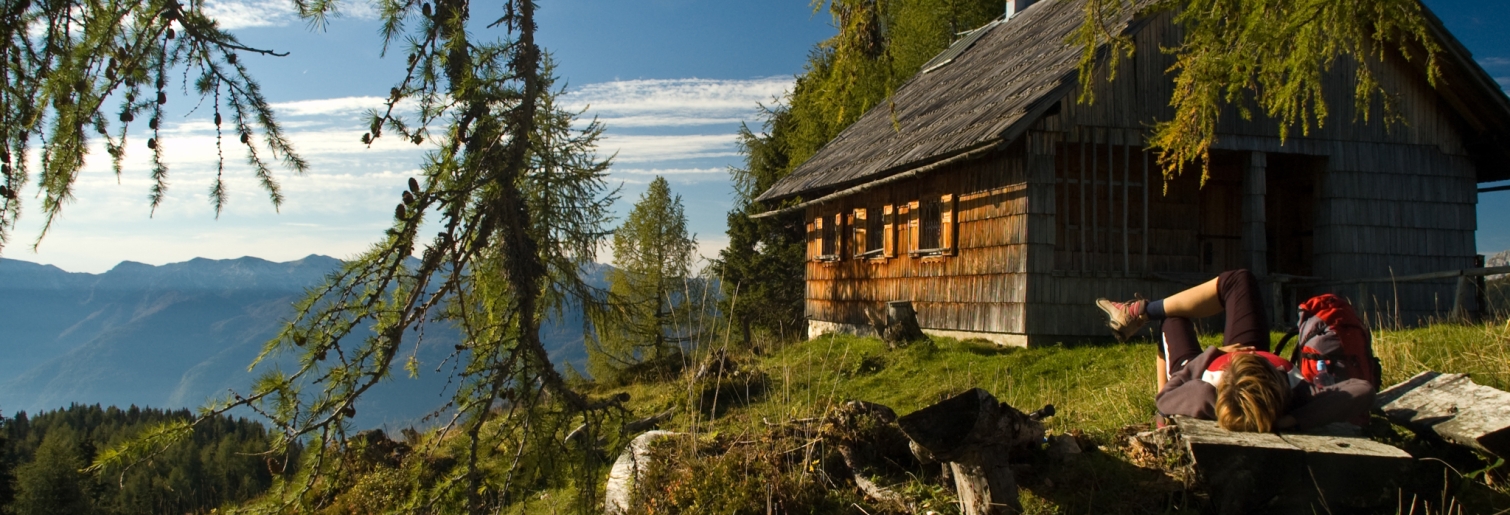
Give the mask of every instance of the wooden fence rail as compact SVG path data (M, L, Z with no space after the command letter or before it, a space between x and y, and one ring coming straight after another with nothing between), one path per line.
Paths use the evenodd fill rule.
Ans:
M1267 278L1272 288L1275 320L1278 324L1285 325L1289 310L1285 309L1286 299L1290 306L1298 305L1296 297L1297 291L1304 288L1322 288L1353 285L1358 292L1356 309L1361 313L1367 313L1369 299L1368 284L1394 284L1412 282L1433 281L1457 278L1456 287L1449 319L1460 321L1470 321L1484 316L1487 312L1484 278L1491 275L1510 274L1510 266L1480 267L1441 271L1404 276L1348 279L1331 279L1281 274L1272 274ZM1468 309L1471 303L1475 309Z

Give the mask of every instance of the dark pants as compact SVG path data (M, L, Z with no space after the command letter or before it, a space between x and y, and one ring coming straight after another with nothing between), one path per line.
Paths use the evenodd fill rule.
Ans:
M1217 284L1218 297L1226 316L1223 344L1245 344L1262 351L1269 351L1269 321L1256 278L1246 269L1226 271L1219 275ZM1202 352L1192 321L1182 317L1169 317L1162 322L1159 350L1161 357L1165 357L1169 371L1178 370Z

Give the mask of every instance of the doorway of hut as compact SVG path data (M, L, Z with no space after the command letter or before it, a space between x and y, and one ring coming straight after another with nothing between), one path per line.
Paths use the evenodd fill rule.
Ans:
M1212 155L1209 173L1200 187L1198 201L1199 225L1197 233L1197 254L1202 276L1213 276L1227 270L1247 267L1242 255L1242 214L1241 210L1243 173L1242 160L1247 157L1247 153L1215 151Z
M1326 157L1292 154L1268 154L1267 159L1267 189L1265 197L1267 269L1270 274L1282 274L1298 276L1313 276L1314 234L1318 192L1317 179L1326 169Z

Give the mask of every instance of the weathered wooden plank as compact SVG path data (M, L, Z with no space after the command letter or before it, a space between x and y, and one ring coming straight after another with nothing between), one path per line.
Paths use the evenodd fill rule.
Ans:
M1413 461L1409 454L1399 449L1360 437L1332 434L1287 434L1231 432L1220 428L1215 422L1175 416L1182 441L1221 513L1302 513L1322 506L1359 508L1379 505L1394 499L1398 477Z
M1394 422L1428 434L1434 434L1450 442L1501 457L1510 457L1510 393L1474 383L1467 375L1428 371L1380 392L1375 405Z

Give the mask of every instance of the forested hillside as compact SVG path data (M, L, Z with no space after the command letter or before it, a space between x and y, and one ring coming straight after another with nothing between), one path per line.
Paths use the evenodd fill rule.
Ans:
M0 496L0 512L17 515L71 514L75 515L201 513L228 503L246 500L266 490L276 475L282 473L287 456L260 454L266 447L266 429L260 424L240 418L217 417L200 422L190 439L172 447L154 459L126 470L123 475L91 475L83 471L100 451L151 426L173 420L190 420L194 415L188 410L163 410L133 406L126 408L74 405L65 409L29 415L23 411L0 420L0 473Z

